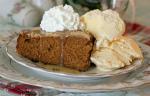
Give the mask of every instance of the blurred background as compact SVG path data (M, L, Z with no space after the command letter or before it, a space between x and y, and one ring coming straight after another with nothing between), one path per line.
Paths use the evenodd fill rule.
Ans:
M150 7L150 0L135 0L135 21L133 21L143 25L150 26L150 11L149 13ZM128 17L130 16L131 10L131 6L129 6L127 11L126 13L126 17L127 21L129 18Z
M110 9L110 8L119 12L122 18L130 22L136 22L141 23L148 26L150 25L149 19L150 15L149 9L150 11L149 3L150 1L148 0L0 0L0 28L5 28L6 26L5 27L1 27L1 26L9 24L15 25L15 27L29 27L38 26L40 23L43 13L53 7L59 5L64 4L68 4L72 6L73 6L74 10L80 14L81 15L90 10L97 9L103 10Z

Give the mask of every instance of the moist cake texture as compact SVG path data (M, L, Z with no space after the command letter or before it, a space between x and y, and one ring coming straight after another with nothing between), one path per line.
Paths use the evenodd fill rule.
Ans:
M93 37L85 32L79 31L69 31L61 32L47 33L43 32L39 29L35 29L31 30L25 30L20 33L18 38L17 40L17 44L16 49L19 54L25 57L30 59L30 60L42 62L45 64L52 64L56 65L63 66L81 71L83 71L87 70L90 66L90 56L93 46Z

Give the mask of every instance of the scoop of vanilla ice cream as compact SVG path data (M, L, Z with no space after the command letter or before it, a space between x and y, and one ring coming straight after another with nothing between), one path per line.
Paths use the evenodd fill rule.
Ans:
M122 36L120 37L119 37L110 44L110 48L117 52L119 54L120 54L123 59L122 61L123 61L127 64L125 65L129 65L131 64L126 62L132 62L132 60L137 59L143 59L143 55L140 48L139 47L135 40L134 41L131 37L127 36Z
M81 17L81 20L84 22L85 26L85 30L86 30L92 34L96 39L98 44L97 44L98 46L101 45L102 41L105 41L101 39L103 39L112 40L117 37L121 36L125 31L125 24L123 20L122 20L117 12L112 10L101 11L98 9L91 11L86 13L86 14Z
M110 71L121 68L125 66L124 62L121 61L119 54L116 53L116 52L109 48L101 48L103 49L94 52L91 56L91 61L95 64L96 64L97 69L101 71Z
M140 49L134 40L126 36L122 36L125 31L125 24L123 20L120 17L118 13L112 10L101 11L97 9L92 11L86 13L86 14L81 17L81 21L85 24L85 30L94 36L96 40L96 51L93 51L90 58L92 62L96 65L99 70L104 71L110 71L124 67L133 63L131 62L136 59L142 59L143 57Z
M100 71L110 71L124 67L128 65L129 65L133 64L133 60L137 60L138 59L142 60L143 58L142 52L141 51L139 47L135 41L131 38L127 36L122 36L115 39L116 40L111 41L107 47L102 47L98 50L94 52L93 53L91 56L91 60L97 67Z
M64 5L66 6L60 5L55 7L54 7L45 12L42 19L40 26L43 29L41 30L45 30L47 32L54 32L58 31L71 30L76 30L80 28L80 18L78 13L74 12L73 8L69 5Z

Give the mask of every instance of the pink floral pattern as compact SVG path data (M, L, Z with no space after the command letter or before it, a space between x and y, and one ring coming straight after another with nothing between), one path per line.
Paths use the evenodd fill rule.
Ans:
M15 4L14 7L11 12L13 13L11 14L14 14L19 13L24 7L25 9L25 5L21 2L19 2Z
M8 15L7 15L12 22L16 22L15 21L12 17L13 17L13 15L18 13L23 9L25 8L25 2L23 0L22 2L18 2L15 4L14 5L13 9L12 9Z

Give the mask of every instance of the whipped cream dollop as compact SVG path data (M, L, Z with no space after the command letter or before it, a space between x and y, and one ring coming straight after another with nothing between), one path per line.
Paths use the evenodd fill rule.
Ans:
M58 31L71 30L76 30L81 28L79 27L83 24L80 24L80 18L78 13L74 12L73 8L69 5L64 5L66 6L60 5L55 7L54 7L50 9L44 13L43 18L41 22L40 26L42 29L43 30L47 32L54 32Z

